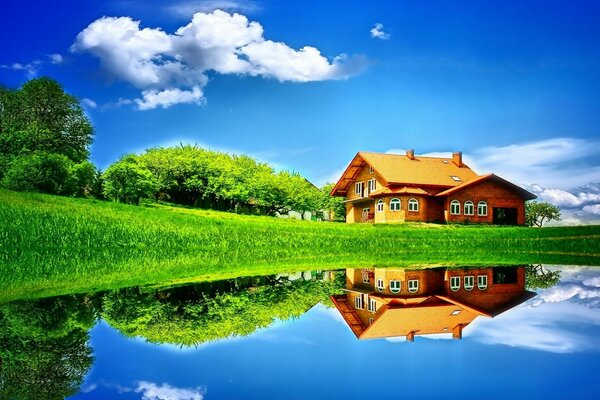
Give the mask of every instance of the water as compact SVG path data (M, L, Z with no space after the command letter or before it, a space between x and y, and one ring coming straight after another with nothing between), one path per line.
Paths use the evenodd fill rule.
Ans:
M511 268L441 268L422 271L375 269L331 271L249 278L164 289L132 288L112 292L72 296L29 302L15 302L0 306L1 379L0 398L53 399L71 395L71 399L137 399L194 400L203 399L410 398L499 398L592 398L597 396L600 361L600 267L519 266Z

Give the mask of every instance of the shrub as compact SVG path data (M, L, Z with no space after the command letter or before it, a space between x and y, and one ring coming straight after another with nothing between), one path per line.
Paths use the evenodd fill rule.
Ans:
M73 181L70 177L73 164L66 156L62 155L43 152L37 152L32 154L19 156L12 160L3 180L3 184L9 189L19 191L37 191L52 194L72 194L74 190Z

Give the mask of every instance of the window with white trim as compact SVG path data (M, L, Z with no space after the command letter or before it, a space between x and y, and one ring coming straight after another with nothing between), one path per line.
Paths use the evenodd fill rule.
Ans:
M379 292L383 292L384 288L384 283L383 279L377 279L377 289Z
M408 211L417 212L419 211L419 203L417 199L413 198L410 198L408 202Z
M477 277L477 281L478 287L480 290L485 290L487 287L488 282L488 278L487 275L480 275Z
M371 193L375 191L376 189L376 180L377 179L373 178L367 181L367 183L368 193Z
M368 272L362 272L362 282L368 284L370 281Z
M473 289L474 287L474 276L465 276L464 279L464 286L465 290L469 291Z
M418 291L419 287L419 281L417 280L409 280L408 283L408 291L411 293L415 293Z
M452 311L450 315L454 316L460 314L461 310L457 310L459 309Z
M459 182L463 180L459 177L457 176L451 176L451 178L455 181Z
M372 174L375 172L373 167L371 166L369 166L369 172Z
M390 283L390 290L392 293L396 293L400 292L401 288L401 282L398 280L391 280Z
M452 291L456 291L460 289L460 277L458 276L454 276L450 277L450 288Z
M358 309L362 309L364 308L363 303L363 294L361 294L356 297L355 298L355 308Z
M471 201L466 201L464 204L464 214L467 215L474 215L474 203Z
M450 214L455 215L459 215L460 213L460 202L457 200L453 200L450 204Z
M373 313L376 312L377 304L376 306L376 301L373 299L369 298L368 307L368 311L373 312Z
M486 202L484 201L480 201L478 204L477 208L478 212L478 216L487 216L488 211L488 207Z
M396 198L394 198L390 200L390 210L393 211L399 211L400 209L401 204L400 199Z
M355 194L359 197L364 197L362 196L363 192L363 182L356 182L355 185Z
M384 202L381 198L377 203L377 210L378 212L382 212L384 209Z

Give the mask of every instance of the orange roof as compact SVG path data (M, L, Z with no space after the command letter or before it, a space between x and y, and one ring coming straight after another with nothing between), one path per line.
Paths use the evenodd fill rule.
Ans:
M353 181L365 165L370 165L381 178L385 181L385 185L393 184L410 185L426 185L448 187L454 187L478 175L466 165L460 167L453 163L452 158L423 157L415 156L413 160L405 155L364 152L359 152L352 160L331 192L332 195L340 195L345 193L349 184ZM451 177L459 177L458 181Z
M500 177L492 173L488 174L475 177L459 185L441 192L435 196L446 196L464 189L473 185L477 183L483 182L487 180L491 180L496 182L504 186L521 195L524 199L529 200L535 199L537 196L530 192Z
M403 194L426 195L430 195L430 193L420 188L414 187L408 187L405 186L401 187L385 187L375 191L370 194L370 197L375 197L392 194Z

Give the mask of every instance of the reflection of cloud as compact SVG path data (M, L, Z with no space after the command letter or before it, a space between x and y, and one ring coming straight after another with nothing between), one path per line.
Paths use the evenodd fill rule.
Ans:
M178 388L165 383L158 385L155 383L143 381L138 382L137 387L134 391L142 394L142 400L203 400L205 392L203 388L199 387L193 388Z

